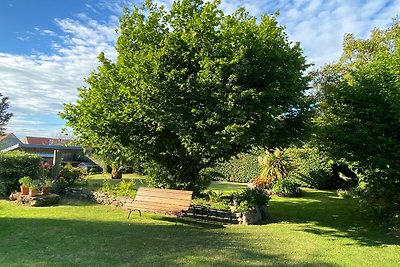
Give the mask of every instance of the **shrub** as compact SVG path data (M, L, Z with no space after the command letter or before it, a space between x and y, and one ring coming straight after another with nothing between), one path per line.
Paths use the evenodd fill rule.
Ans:
M358 193L357 188L351 188L349 189L339 189L336 191L338 196L344 198L356 198L358 197Z
M291 173L296 179L300 180L303 186L320 189L337 189L340 183L338 181L333 172L332 164L332 160L330 160L326 152L323 151L317 147L308 144L302 147L292 147L284 150L289 155L292 160L295 170Z
M272 188L273 193L279 196L286 197L297 197L302 195L302 192L300 188L300 184L295 180L291 178L287 178L285 179L279 179L275 180L273 185Z
M234 182L239 182L246 183L251 182L254 178L260 174L260 167L258 162L258 158L261 154L262 150L257 148L253 148L249 153L241 153L225 162L219 163L212 167L207 170L214 180Z
M40 167L39 176L43 178L52 178L52 169L53 165L50 163L46 162L42 164L40 164Z
M263 189L259 187L256 187L252 188L247 188L238 193L235 193L233 197L235 201L236 201L240 211L243 212L250 210L253 210L258 206L266 205L268 202L270 198L269 194Z
M25 176L29 176L33 178L38 178L39 172L39 165L41 158L37 155L29 154L21 152L8 152L4 153L0 153L0 195L9 195L13 191L18 190L19 186L19 179Z
M259 177L261 176L257 177L252 181L252 184L256 187L262 188L265 189L269 189L271 188L273 184L273 180L271 178L265 177Z
M280 149L276 148L273 153L266 151L265 155L259 158L259 162L261 166L262 171L261 172L261 177L268 177L273 180L280 179L287 177L289 173L293 168L290 158Z
M69 162L67 165L63 166L60 172L58 182L63 181L61 182L65 182L68 186L70 186L76 182L78 182L83 177L83 173L81 169L73 167Z
M132 196L132 197L136 195L135 183L134 180L123 180L119 182L120 183L114 185L111 181L112 180L104 180L104 181L101 188L100 187L100 192L106 193L111 195L122 196Z
M152 187L161 188L167 188L176 189L189 190L193 191L195 195L199 195L203 191L210 185L212 176L206 171L202 171L198 174L193 174L194 176L190 174L187 175L187 180L183 181L177 181L174 175L170 173L168 169L158 164L153 163L149 163L144 165L146 175L148 179L147 183Z
M216 209L223 210L230 210L231 199L231 195L224 195L223 193L214 191L212 190L207 190L202 193L200 198L197 198L193 199L192 203L196 205L200 205L205 206Z
M117 188L117 195L122 196L128 196L133 194L136 192L135 187L135 182L132 180L122 180L122 181L118 183Z

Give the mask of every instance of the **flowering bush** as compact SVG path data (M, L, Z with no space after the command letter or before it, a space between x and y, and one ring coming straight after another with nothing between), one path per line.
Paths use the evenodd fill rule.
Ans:
M262 188L265 189L270 189L272 186L273 182L271 178L265 177L259 177L261 176L257 177L252 181L252 184L256 187Z

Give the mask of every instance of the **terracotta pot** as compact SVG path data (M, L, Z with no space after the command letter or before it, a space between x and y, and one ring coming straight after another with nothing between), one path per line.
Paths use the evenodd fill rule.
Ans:
M32 196L37 196L38 194L38 190L35 190L29 189L29 195Z
M42 187L41 191L42 195L48 195L49 193L49 187Z
M20 187L21 191L21 194L24 195L28 195L29 193L29 187L22 186Z

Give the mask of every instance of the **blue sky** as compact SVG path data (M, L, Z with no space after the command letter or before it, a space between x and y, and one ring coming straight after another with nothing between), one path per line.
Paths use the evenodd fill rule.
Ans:
M15 114L6 128L20 137L27 135L42 136L52 136L59 132L65 123L56 114L62 110L62 104L77 101L77 87L84 85L84 78L98 66L97 55L103 51L108 58L115 59L116 53L113 47L117 36L115 32L123 4L131 8L134 4L140 5L143 1L135 0L0 0L0 93L10 97L10 111ZM288 1L236 0L222 0L221 7L227 14L243 6L255 17L263 13L272 13L280 9L279 23L284 25L291 41L300 42L308 61L319 66L332 62L340 56L344 33L354 33L357 37L366 38L374 27L387 28L400 11L400 0L294 0ZM168 0L153 1L170 7L172 1Z

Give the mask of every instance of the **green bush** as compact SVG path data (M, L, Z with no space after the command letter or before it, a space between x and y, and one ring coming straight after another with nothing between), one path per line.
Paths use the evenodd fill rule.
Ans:
M258 206L266 205L269 201L270 197L266 190L262 188L258 187L253 187L255 188L247 188L238 193L235 193L233 196L234 201L235 201L239 208L239 211L244 212L251 210L253 210Z
M227 161L218 164L211 168L207 169L207 172L212 175L214 180L233 182L239 182L246 183L250 182L259 175L261 170L259 165L258 158L263 152L261 149L254 149L248 153L241 153Z
M188 174L186 181L176 181L175 176L170 173L168 169L164 167L154 163L149 163L144 165L148 185L152 187L161 188L165 188L185 190L189 190L193 191L195 195L199 195L203 191L210 185L212 176L206 171L202 171L198 174Z
M216 209L223 210L230 210L231 199L230 195L226 195L221 192L217 192L212 190L207 190L202 193L200 197L193 199L192 204L196 205L200 205Z
M39 172L40 167L39 166L41 158L37 155L29 154L21 152L8 152L4 153L0 153L0 195L4 196L9 194L13 191L18 190L19 186L18 180L22 177L27 176L34 178L38 178Z
M285 149L285 153L290 157L295 168L290 175L301 181L302 186L313 188L322 189L335 189L339 188L340 184L337 177L335 177L332 167L332 162L326 153L320 149L316 147L310 145L306 145L302 147L293 147Z
M111 181L112 180L104 180L104 181L101 188L100 187L100 192L106 193L111 195L120 196L129 196L134 197L136 194L135 184L134 180L123 180L117 184L114 185Z
M295 179L291 178L287 178L285 179L279 179L275 180L273 185L272 188L273 193L279 196L286 197L298 197L302 195L302 192L300 188L300 185Z
M83 178L83 173L81 169L73 167L69 162L67 165L63 166L60 172L58 181L61 182L61 181L66 183L69 186L73 185L76 181L77 182Z

